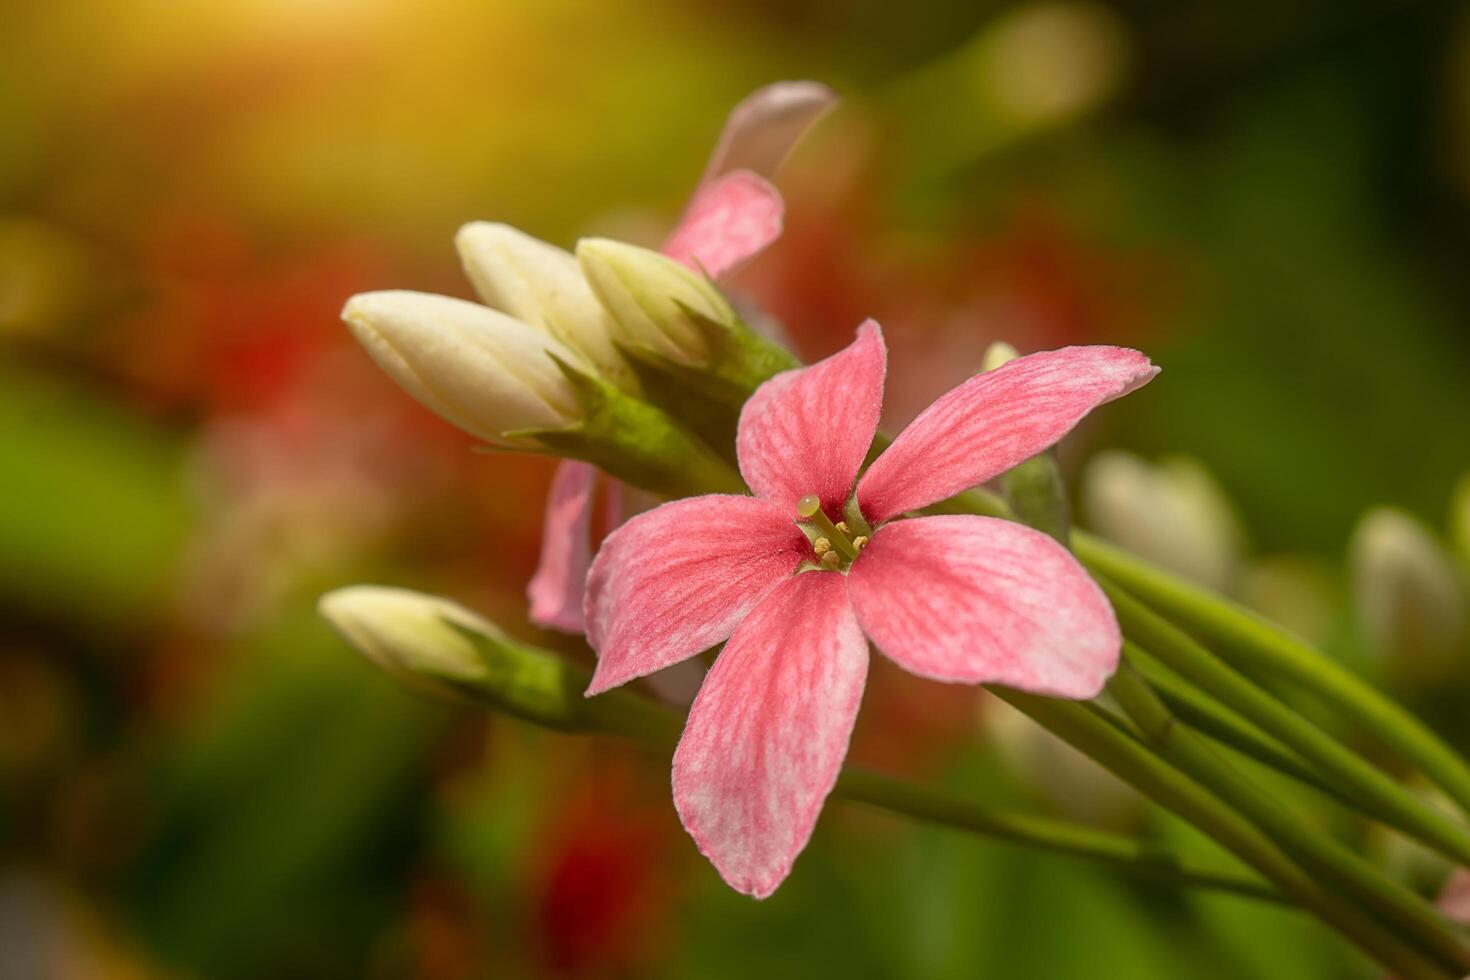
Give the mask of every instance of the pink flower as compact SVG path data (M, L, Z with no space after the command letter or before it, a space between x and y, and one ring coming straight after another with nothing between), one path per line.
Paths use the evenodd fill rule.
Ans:
M778 375L757 389L740 414L737 447L741 472L755 496L708 495L670 502L632 519L606 539L591 568L584 605L588 640L600 656L589 697L678 662L724 641L725 645L695 699L673 763L673 797L683 824L732 888L761 898L773 893L806 843L843 762L863 692L870 643L914 674L941 681L998 684L1063 698L1092 698L1115 669L1122 639L1104 595L1068 551L1047 536L1016 523L978 516L901 517L998 475L1057 442L1093 408L1139 387L1158 372L1142 353L1117 347L1072 347L1023 357L970 379L932 403L858 479L879 420L887 354L879 326L869 320L849 347L817 364ZM869 529L837 525L851 499Z
M773 242L781 234L784 206L779 193L766 179L777 169L806 130L832 106L836 97L827 87L814 82L781 82L762 87L741 101L730 114L700 184L662 250L666 255L715 278L734 269ZM549 492L544 522L541 560L527 588L532 622L575 634L583 631L582 598L591 555L591 516L599 471L592 464L568 460L559 465ZM620 496L617 481L609 481L608 505L609 527L619 523Z

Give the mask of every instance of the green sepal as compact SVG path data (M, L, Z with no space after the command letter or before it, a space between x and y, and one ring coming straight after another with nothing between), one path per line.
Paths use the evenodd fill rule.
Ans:
M759 334L737 316L728 322L717 321L679 302L680 308L699 329L709 352L709 360L701 372L705 380L705 388L710 396L721 400L738 410L759 385L780 372L800 367L803 363L783 346Z
M521 643L498 631L484 632L445 619L450 626L472 643L484 666L483 676L472 680L453 680L450 685L460 697L504 712L533 723L561 731L578 732L598 731L665 738L677 735L678 718L654 702L625 690L608 691L592 699L584 695L593 675L588 669L544 650Z
M710 396L704 369L682 364L647 346L615 341L615 346L630 365L648 400L683 424L728 462L736 463L735 442L740 412L725 401Z
M1065 546L1069 546L1071 525L1070 504L1054 456L1049 452L1043 452L1017 465L1003 475L1002 484L1005 496L1018 520L1054 538Z
M678 497L711 492L744 493L746 488L737 471L689 429L660 408L628 395L602 378L550 355L572 386L583 418L568 427L517 430L503 434L520 451L541 451L588 461L627 483L663 496Z
M704 363L692 365L675 359L645 344L618 342L617 347L631 365L649 400L680 420L729 461L735 461L734 445L740 410L757 387L775 374L801 366L799 359L778 344L761 336L737 318L724 322L710 318L680 302L680 310L699 329L709 356Z

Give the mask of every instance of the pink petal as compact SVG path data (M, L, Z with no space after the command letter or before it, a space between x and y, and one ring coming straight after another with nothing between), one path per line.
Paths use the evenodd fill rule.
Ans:
M587 695L591 696L684 659L725 640L753 607L793 572L810 547L789 514L762 500L744 496L710 495L668 502L629 521L604 541L588 575L584 608L588 641L600 657Z
M776 82L760 88L741 101L731 112L707 166L705 181L732 170L745 169L769 178L784 160L801 137L838 99L826 85L810 81Z
M604 535L609 534L624 522L625 488L621 481L608 476L604 499Z
M664 254L712 277L721 276L756 254L780 236L785 206L778 191L766 180L746 170L732 172L704 184L695 193L674 231L662 247Z
M880 528L852 566L846 582L861 627L882 652L913 673L941 681L997 684L1056 697L1084 699L1096 696L1117 666L1122 637L1113 611L1100 589L1069 552L1047 535L1010 521L968 515L928 517L894 522Z
M527 586L531 621L539 625L571 633L583 633L582 599L591 558L590 521L598 469L589 463L567 460L559 464L548 494L543 526L541 554L537 570Z
M727 883L739 891L763 899L776 889L809 839L824 802L838 777L861 701L868 663L867 644L846 597L842 575L830 572L808 572L787 579L749 614L721 653L694 702L673 762L674 801L684 826Z
M1059 441L1092 409L1146 384L1158 371L1142 353L1122 347L1080 346L1029 355L973 377L939 398L914 420L864 475L857 494L864 516L873 523L926 506L995 477Z
M743 407L738 427L737 450L741 473L756 495L773 502L787 514L794 514L796 502L808 494L818 493L828 514L836 516L847 499L878 426L886 367L886 349L879 325L871 319L858 328L856 340L845 349L813 365L781 373L760 386Z

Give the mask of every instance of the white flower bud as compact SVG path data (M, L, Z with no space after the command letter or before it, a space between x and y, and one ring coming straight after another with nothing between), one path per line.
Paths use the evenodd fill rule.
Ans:
M565 426L581 417L573 389L550 355L579 366L586 363L576 354L542 332L518 320L475 303L437 295L405 291L386 291L355 295L347 303L341 315L363 347L396 382L427 407L469 433L492 442L506 442L505 433L520 429Z
M684 308L716 322L730 322L736 317L729 303L707 279L694 273L681 264L654 251L606 239L584 239L578 243L576 255L586 279L601 302L614 319L620 338L629 343L648 347L688 366L705 364L709 355L703 333Z
M485 304L540 329L584 356L608 380L632 394L639 390L633 371L614 346L612 319L596 298L573 254L502 223L474 222L461 227L455 241L467 276Z
M1357 608L1369 642L1374 651L1393 660L1395 666L1426 681L1454 667L1454 652L1465 635L1466 604L1459 573L1452 560L1430 531L1411 515L1395 508L1382 507L1370 511L1361 519L1350 540L1349 555Z
M1083 476L1083 501L1092 525L1102 536L1131 551L1218 591L1234 591L1244 536L1240 520L1213 476L1196 460L1180 457L1163 460L1156 465L1123 451L1107 451L1092 458Z
M320 597L318 611L363 655L405 685L426 694L452 693L455 683L471 683L483 679L488 672L472 641L454 626L494 636L499 631L480 616L449 600L405 589L360 584L336 590Z

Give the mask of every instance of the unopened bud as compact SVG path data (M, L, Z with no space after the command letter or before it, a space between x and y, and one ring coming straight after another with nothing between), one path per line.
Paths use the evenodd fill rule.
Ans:
M1019 353L1015 347L1005 341L996 341L989 345L982 359L982 371L991 371L1018 357Z
M1448 554L1426 527L1405 511L1384 507L1371 510L1360 521L1351 538L1349 548L1356 603L1369 644L1375 651L1391 660L1396 667L1426 680L1454 667L1454 651L1464 636L1466 624L1465 599L1458 571Z
M1060 812L1091 824L1122 829L1135 827L1145 814L1142 799L1130 787L1094 761L999 698L988 696L981 703L980 722L989 743L995 748L1004 766Z
M679 718L663 707L630 691L612 691L591 700L583 695L592 677L588 670L554 654L513 640L490 622L459 605L438 597L398 588L365 585L342 588L320 598L319 611L361 653L407 687L422 693L492 707L536 724L561 730L593 730L619 733L671 744L677 736Z
M401 588L361 585L337 589L319 599L318 610L359 652L408 687L427 694L455 694L456 685L472 685L485 677L488 671L473 642L454 626L489 635L498 632L492 624L456 603L441 598Z
M615 322L618 338L628 344L646 347L686 365L704 365L710 354L704 333L694 317L701 317L723 324L735 320L733 308L712 283L674 260L650 250L606 239L585 239L578 243L576 255L588 283Z
M1286 628L1314 645L1323 646L1329 641L1338 622L1339 601L1335 570L1318 559L1301 555L1284 554L1261 558L1251 562L1240 577L1239 594L1243 602L1273 622Z
M506 433L524 429L563 427L577 420L581 414L573 389L551 355L573 365L585 364L580 357L546 334L518 320L475 303L436 295L406 291L387 291L354 295L343 310L343 318L368 353L398 384L431 410L473 435L497 443L507 441Z
M586 281L574 255L502 223L476 222L462 226L455 240L465 271L479 296L490 307L542 330L579 353L610 381L632 394L639 390L633 372L613 344L613 323Z
M1118 15L1099 3L1062 0L1020 5L994 21L971 46L969 57L975 93L1018 130L1057 124L1073 118L1103 102L1118 87L1129 53Z
M1231 592L1235 584L1244 535L1239 517L1215 479L1198 461L1182 456L1163 460L1156 465L1123 451L1108 451L1093 457L1083 475L1083 502L1093 527L1102 536L1139 555L1216 590Z

